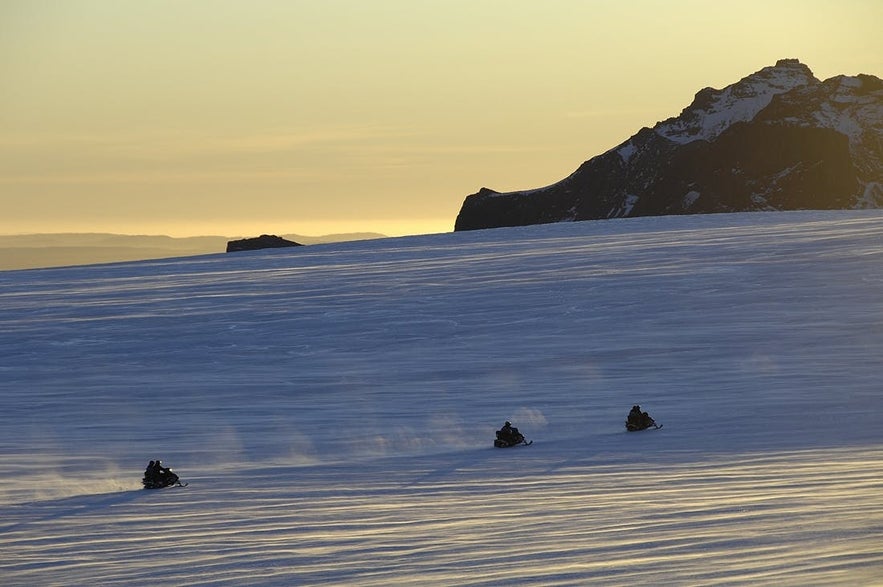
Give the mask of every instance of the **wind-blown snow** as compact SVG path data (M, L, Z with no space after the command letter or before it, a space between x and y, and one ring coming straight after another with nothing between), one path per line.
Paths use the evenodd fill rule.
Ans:
M687 216L554 224L112 265L0 273L0 456L0 584L14 585L698 585L872 585L883 575L883 397L879 357L883 356L883 212L853 211ZM156 457L175 469L191 486L157 491L138 489L143 468ZM493 431L509 418L535 443L528 448L492 449ZM665 428L626 434L622 421L633 403L641 403Z

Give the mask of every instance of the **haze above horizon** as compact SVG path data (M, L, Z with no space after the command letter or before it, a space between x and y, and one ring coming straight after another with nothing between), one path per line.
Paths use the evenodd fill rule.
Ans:
M747 2L725 16L694 0L673 4L644 0L623 5L610 2L451 0L441 3L390 0L372 3L354 1L152 2L89 0L49 4L12 0L0 5L0 128L0 234L83 232L185 236L221 234L377 232L393 236L451 231L463 198L483 186L504 191L538 187L560 180L589 158L619 144L640 129L680 112L703 86L723 87L782 58L800 58L818 78L883 72L883 40L876 29L883 18L883 3L859 0L835 4L819 1Z

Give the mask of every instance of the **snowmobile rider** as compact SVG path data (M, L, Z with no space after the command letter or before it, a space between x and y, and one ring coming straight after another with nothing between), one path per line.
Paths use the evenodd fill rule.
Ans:
M642 430L656 425L655 420L645 411L641 411L640 405L634 405L628 415L626 426L628 430Z
M497 433L498 438L507 442L515 442L519 439L520 434L517 428L512 426L510 422L506 421L501 429Z
M160 481L170 470L162 466L162 462L159 460L155 461L150 461L145 472L145 478L150 481Z
M642 417L642 413L639 405L633 405L628 415L627 422L631 425L637 427L641 425L643 420Z

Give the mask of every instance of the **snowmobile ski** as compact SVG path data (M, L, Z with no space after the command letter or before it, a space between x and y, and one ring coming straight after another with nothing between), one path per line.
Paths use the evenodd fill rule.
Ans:
M176 483L165 485L147 485L142 488L152 490L158 490L172 488L183 488L188 486L190 484L187 482L176 482Z
M497 448L511 448L519 446L529 446L533 443L532 439L531 441L522 440L518 442L514 443L508 443L499 439L494 442L494 446Z
M645 428L627 428L627 431L632 432L638 431L655 430L661 429L664 426L660 425L652 425L654 426L649 426Z

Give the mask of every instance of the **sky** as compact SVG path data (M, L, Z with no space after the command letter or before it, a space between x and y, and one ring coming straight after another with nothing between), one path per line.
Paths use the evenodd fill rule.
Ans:
M318 586L678 586L847 587L880 585L883 569L883 438L880 358L883 353L883 209L668 216L553 224L125 263L7 272L0 281L0 581L4 587L57 585ZM175 470L187 488L142 491L143 468L156 458ZM495 449L493 434L508 419L533 443L528 447ZM634 403L650 413L663 429L629 434L623 422Z
M542 187L564 178L584 161L620 143L642 128L679 113L702 87L723 87L782 58L799 58L821 79L840 74L883 74L883 3L873 0L744 1L729 9L703 1L427 0L255 0L251 1L3 0L0 11L0 235L39 232L111 232L129 234L201 235L314 234L361 231L400 235L451 231L463 198L484 186L503 191Z

